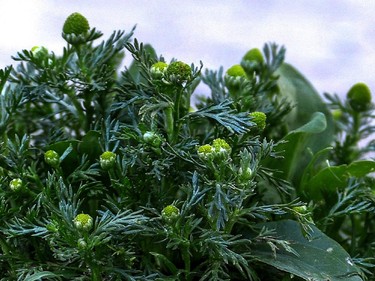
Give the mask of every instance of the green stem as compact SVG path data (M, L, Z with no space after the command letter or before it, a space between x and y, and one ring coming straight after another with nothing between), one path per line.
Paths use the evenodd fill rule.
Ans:
M178 90L175 98L174 109L174 121L175 121L173 133L173 141L176 142L177 142L178 138L178 135L180 131L181 125L180 121L181 115L181 108L185 108L183 107L186 105L182 104L182 100L183 88L182 88Z
M0 239L0 246L2 250L3 254L8 255L9 253L9 248L5 241L1 238Z
M353 133L354 137L353 140L353 144L356 144L360 138L359 132L360 128L360 123L361 117L360 113L356 112L354 112L353 115Z
M168 138L168 140L171 144L173 142L174 128L174 123L173 108L171 107L169 107L165 109L165 122L166 130Z
M188 247L184 246L183 248L182 246L182 256L185 266L185 272L186 280L191 280L190 272L191 268L190 253L189 255Z
M351 225L352 229L351 238L351 245L350 250L351 248L350 254L353 256L355 253L356 248L357 250L357 240L356 242L357 236L357 232L356 221L354 215L350 215Z
M85 125L84 127L86 132L90 130L90 126L92 122L93 116L93 109L91 103L91 96L88 96L88 94L85 94L84 108L86 112Z
M102 280L99 267L93 264L91 264L90 269L91 267L92 276L91 280L94 281L102 281Z

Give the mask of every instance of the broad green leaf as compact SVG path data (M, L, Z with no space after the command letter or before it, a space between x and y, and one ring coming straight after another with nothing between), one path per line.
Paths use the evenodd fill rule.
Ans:
M283 271L285 271L307 280L351 281L361 281L360 272L359 268L354 264L349 255L338 243L327 236L312 224L311 227L312 230L308 239L304 234L299 223L291 220L285 220L281 221L258 224L259 229L266 228L274 231L273 237L289 242L289 245L296 253L286 250L279 246L275 253L267 242L254 249L252 253L257 260L275 267Z
M309 122L289 133L282 141L285 141L277 146L278 151L282 152L283 158L274 160L270 165L271 167L283 172L283 177L289 180L298 179L302 176L304 168L307 166L308 162L307 160L311 157L307 148L310 148L311 137L322 132L326 129L326 119L324 114L320 112L316 112L312 117L312 118Z
M283 167L284 177L298 185L304 169L308 164L312 156L308 154L308 148L313 154L329 146L333 140L334 130L332 117L326 105L322 100L319 94L308 80L291 65L284 63L277 69L276 74L279 75L278 84L280 91L280 98L286 98L291 104L295 106L291 113L287 116L286 121L291 132L284 138L289 142L280 147L286 151L283 154L285 158L282 162L277 164L276 167Z
M80 141L74 140L65 140L67 141L62 141L52 144L48 147L48 151L50 149L56 151L62 158L61 166L65 172L70 173L73 171L78 163L77 146L79 142Z
M326 115L328 126L328 130L324 133L326 134L325 139L321 140L322 142L326 143L331 141L333 132L333 123L331 115L329 112L327 107L322 100L319 94L309 81L291 65L285 63L280 66L276 72L277 75L279 75L278 84L281 96L287 98L295 107L291 113L287 117L287 121L290 128L292 130L302 126L309 121L315 112L321 112Z
M334 192L338 189L343 188L347 185L347 181L350 177L354 177L359 178L363 177L370 173L375 172L375 161L367 160L359 160L361 161L356 161L348 165L332 166L324 168L317 173L306 185L306 188L309 195L316 199L320 199L322 195L322 191L329 192Z
M80 154L86 154L89 158L89 159L93 161L93 160L98 159L102 151L99 141L99 137L101 136L100 132L92 130L91 130L84 136L78 146L78 150Z

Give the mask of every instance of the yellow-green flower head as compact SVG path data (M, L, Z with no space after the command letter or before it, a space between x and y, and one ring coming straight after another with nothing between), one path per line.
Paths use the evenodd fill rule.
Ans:
M174 62L173 62L167 67L166 72L167 76L172 80L182 83L187 81L191 79L192 72L191 67L187 64L181 61L176 61Z
M163 209L161 213L162 217L166 222L170 223L176 220L180 214L180 212L178 208L176 206L172 205L169 205L164 208Z
M9 188L13 191L18 191L22 189L23 183L21 179L20 178L16 178L12 180L11 180L9 184Z
M47 150L49 151L45 152L44 157L46 163L55 168L59 166L60 162L60 156L56 151L52 150Z
M198 148L198 156L203 159L207 159L211 156L214 151L213 147L211 145L207 144L203 145Z
M261 51L257 48L252 48L254 49L250 49L244 56L242 60L245 61L255 62L258 63L263 63L264 61L263 55L262 55Z
M267 118L265 113L261 112L253 112L248 115L253 118L250 120L255 123L257 126L259 130L263 131L266 126L266 118Z
M93 219L90 215L82 213L83 214L79 214L74 218L73 222L76 228L80 230L84 230L87 231L91 229L93 225Z
M168 66L168 64L164 62L160 61L153 64L150 69L151 73L155 78L159 78L163 76Z
M90 28L88 20L82 15L81 14L76 12L77 13L73 13L69 16L67 18L63 26L63 32L66 34L74 34L78 35L86 33Z
M100 165L102 169L107 170L113 167L116 161L116 155L114 152L108 151L106 151L100 155Z
M367 85L365 83L359 82L352 86L348 93L347 94L347 98L350 105L353 109L354 110L358 112L364 111L368 109L371 103L371 92Z
M218 139L214 139L212 145L213 148L216 153L222 153L227 154L229 155L231 151L231 148L229 144L224 140L220 138L216 138Z

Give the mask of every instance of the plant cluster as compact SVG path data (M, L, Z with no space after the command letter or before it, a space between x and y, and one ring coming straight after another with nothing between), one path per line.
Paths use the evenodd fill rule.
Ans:
M375 198L374 161L367 155L375 150L374 140L362 145L374 132L374 106L369 88L363 83L354 84L344 100L335 95L326 94L325 102L305 78L285 60L285 48L272 43L246 53L240 62L227 70L212 71L174 59L167 61L150 47L132 38L134 29L128 33L117 31L100 43L96 42L103 34L90 26L86 18L75 12L64 22L62 35L67 44L60 56L44 47L36 47L18 53L13 59L19 64L0 70L0 219L0 280L290 280L372 280L375 245ZM132 64L120 70L125 52L133 57ZM210 95L199 94L199 83L207 84Z

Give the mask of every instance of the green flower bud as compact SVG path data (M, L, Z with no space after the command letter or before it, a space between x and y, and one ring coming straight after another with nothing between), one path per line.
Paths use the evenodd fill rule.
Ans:
M154 78L161 78L164 74L165 73L168 66L168 64L164 62L160 61L158 62L153 64L150 69L151 73Z
M41 47L39 46L35 46L31 48L31 52L35 58L40 58L44 57L48 55L48 49L42 46Z
M238 172L240 180L245 181L247 181L251 179L253 175L253 172L251 168L249 167L244 168L240 167Z
M354 85L353 85L347 94L347 98L352 109L358 112L360 112L364 111L368 109L371 103L371 92L367 85L364 83L359 82Z
M176 62L173 62L167 67L166 72L167 78L168 76L171 81L176 81L177 83L181 83L186 82L191 79L192 72L191 67L187 64L183 62L179 61L174 61Z
M67 17L67 18L63 26L63 32L66 34L74 34L78 35L86 33L90 28L88 21L84 16L79 13L74 13Z
M304 205L300 205L302 206L297 206L293 207L293 210L298 213L301 214L307 214L309 212L306 206Z
M180 215L180 211L179 210L176 206L172 205L168 205L163 209L161 213L162 217L167 223L171 223L175 221L178 217Z
M77 229L87 231L91 229L93 225L93 219L90 215L81 213L83 214L78 214L73 221L74 224Z
M246 80L246 73L242 66L238 64L234 65L227 70L225 75L224 77L225 83L227 87L230 91L234 91L238 90L240 85L245 78Z
M237 64L235 65L234 65L227 70L226 75L232 77L246 77L246 74L242 66L238 64Z
M48 150L44 155L45 162L49 165L55 168L59 166L60 162L60 156L56 151L52 150Z
M338 120L340 120L343 115L343 113L341 109L334 109L336 110L332 110L331 114L332 114L333 119L337 121Z
M77 247L79 250L83 250L87 248L87 243L84 238L79 238L81 239L78 239L77 243Z
M107 170L111 169L114 165L116 160L116 154L110 151L106 151L100 155L100 165L102 169Z
M161 137L157 134L153 132L149 131L148 131L143 134L143 140L148 144L156 148L161 146L162 141Z
M23 182L22 181L20 178L16 178L16 179L11 180L9 184L9 188L13 191L15 191L13 192L19 191L21 190L23 186Z
M242 60L245 61L255 62L255 63L259 64L264 62L264 60L263 56L261 52L258 48L252 48L254 49L250 49L244 56Z
M57 222L56 221L52 221L46 225L46 229L51 232L56 232L54 233L58 232L59 228L59 226Z
M260 131L263 131L266 126L266 118L267 118L265 113L261 112L253 112L248 115L252 118L251 121L255 123Z
M198 148L198 156L203 159L207 159L211 156L214 151L213 147L211 145L207 144L203 145Z
M259 71L261 65L263 64L264 60L263 56L260 50L256 48L249 50L242 59L241 64L242 66L245 70L250 76L253 75Z

